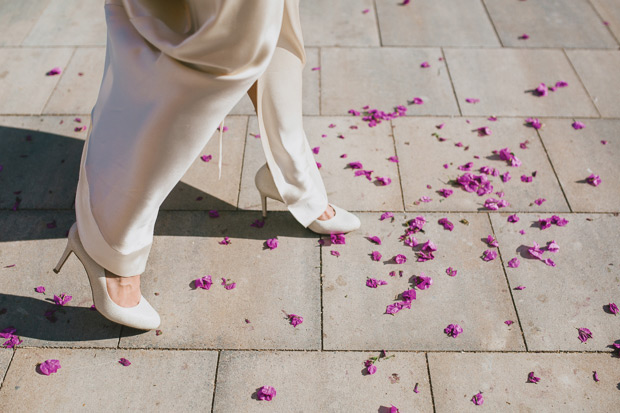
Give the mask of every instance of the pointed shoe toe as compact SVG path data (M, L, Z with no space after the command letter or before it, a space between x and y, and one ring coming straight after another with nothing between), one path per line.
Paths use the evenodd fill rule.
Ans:
M322 234L343 233L349 232L360 228L361 222L357 216L344 209L340 208L333 204L329 204L334 208L335 214L333 217L327 220L320 220L316 219L307 227L311 230L316 233Z

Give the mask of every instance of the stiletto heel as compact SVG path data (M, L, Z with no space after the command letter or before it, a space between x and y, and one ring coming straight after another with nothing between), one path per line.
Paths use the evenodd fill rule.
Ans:
M111 299L107 290L107 285L105 273L105 269L94 261L85 250L80 239L77 227L77 223L74 223L69 231L67 246L54 271L58 273L66 261L72 251L82 264L88 276L95 308L105 317L110 320L117 323L138 329L150 330L159 326L160 322L159 315L142 295L139 302L135 307L123 307L118 305Z
M334 208L335 214L333 217L327 220L321 220L315 219L307 228L316 233L322 234L343 233L349 232L359 228L361 223L358 217L351 213L333 204L329 204ZM265 163L257 172L255 178L255 183L261 197L262 208L263 212L263 217L266 217L266 198L268 197L283 202L272 176Z
M53 270L57 275L68 258L72 251L71 246L69 241L68 241L64 252L57 265Z
M263 218L266 218L267 212L267 196L261 193L262 214Z

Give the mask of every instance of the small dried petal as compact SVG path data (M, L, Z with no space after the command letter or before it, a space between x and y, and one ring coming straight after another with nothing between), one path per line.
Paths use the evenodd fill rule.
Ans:
M497 258L497 252L492 250L485 250L482 257L484 261L491 261Z
M292 325L295 327L303 322L303 317L293 314L288 314L288 317Z
M56 373L61 366L59 360L53 359L49 359L38 365L39 370L41 374L49 376L50 374L55 373Z
M457 324L449 324L444 330L444 331L447 335L452 337L455 338L460 334L464 331L463 330L461 326Z
M266 239L266 246L271 250L272 250L278 247L278 239L276 238Z
M380 285L387 285L387 281L382 280L378 280L374 278L368 278L365 285L371 288L376 288Z
M513 324L514 322L511 320L506 320L504 323L509 326Z
M372 242L376 243L377 245L381 245L381 239L377 236L372 236L367 238Z
M601 181L600 176L593 174L592 174L586 178L586 182L591 185L593 186L597 186L600 185Z
M609 311L615 315L617 315L619 313L619 309L617 305L614 303L609 303Z
M402 264L406 262L407 260L406 256L402 254L397 254L397 255L393 257L393 261L398 264Z
M519 217L515 214L509 216L508 217L507 221L513 223L515 223L519 221Z
M531 383L538 383L540 380L540 378L535 376L533 371L528 374L528 379L527 381Z
M513 268L518 268L520 264L520 260L516 257L509 260L508 265L508 267Z
M119 363L123 365L123 366L127 366L131 365L131 362L125 358L121 358L119 361Z
M375 261L379 261L382 257L381 253L377 251L373 251L371 254L372 260Z
M207 275L200 278L194 280L194 284L195 288L199 288L207 290L209 290L212 284L213 284L212 280L211 275Z
M576 130L582 129L585 128L585 124L581 122L577 121L575 121L572 123L572 127Z
M45 287L43 286L39 286L35 288L35 291L38 293L43 293L44 295L45 291Z
M585 328L578 328L578 337L580 341L584 343L590 338L592 338L592 333L589 329Z
M483 396L482 396L481 392L479 392L472 397L472 402L476 405L482 405L484 402Z
M444 227L444 229L451 231L454 229L454 225L446 218L442 218L440 219L439 219L438 223Z
M274 387L270 386L263 386L258 390L257 395L259 400L264 400L268 401L272 400L275 395L276 395L276 391Z
M346 239L344 234L340 233L338 234L330 234L330 239L333 244L346 244Z
M453 267L448 267L446 270L446 274L453 277L457 275L457 270L452 268Z

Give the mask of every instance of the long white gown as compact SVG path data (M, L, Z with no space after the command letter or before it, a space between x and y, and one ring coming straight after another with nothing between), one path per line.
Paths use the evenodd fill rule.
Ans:
M85 251L100 265L119 276L131 276L143 273L152 244L154 228L160 205L191 165L226 115L257 80L257 110L261 139L267 161L277 187L288 209L305 228L327 208L327 194L304 132L302 122L301 72L306 60L299 18L299 0L106 0L105 9L108 34L104 75L82 156L75 206L78 229Z

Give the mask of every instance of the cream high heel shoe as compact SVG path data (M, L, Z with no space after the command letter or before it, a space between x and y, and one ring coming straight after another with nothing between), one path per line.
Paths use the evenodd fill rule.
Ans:
M329 204L334 208L335 216L327 220L320 220L316 219L307 227L314 232L321 234L344 233L358 229L361 224L359 218L355 215L333 204ZM255 183L261 197L262 211L263 217L266 217L267 209L267 197L284 202L280 196L272 176L266 163L257 172L255 178Z
M124 307L120 306L113 301L108 294L105 273L105 269L95 262L87 253L84 249L79 237L77 226L75 222L70 229L66 248L53 272L58 273L66 261L72 251L77 257L83 265L89 278L93 299L96 309L105 317L111 321L137 329L150 330L160 326L160 316L142 295L139 304L133 307Z

